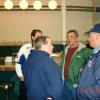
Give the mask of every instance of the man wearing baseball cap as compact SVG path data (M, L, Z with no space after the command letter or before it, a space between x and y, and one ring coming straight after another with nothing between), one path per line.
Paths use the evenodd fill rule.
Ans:
M100 23L97 24L96 24L87 32L85 33L89 35L89 38L90 46L94 48L93 51L93 53L89 60L85 66L85 67L82 73L80 80L78 89L77 94L78 100L100 100Z

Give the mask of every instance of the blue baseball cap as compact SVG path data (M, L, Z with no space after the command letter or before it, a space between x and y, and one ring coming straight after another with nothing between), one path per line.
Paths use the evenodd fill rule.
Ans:
M91 32L95 32L100 34L100 23L96 24L89 30L90 31L84 32L89 35Z

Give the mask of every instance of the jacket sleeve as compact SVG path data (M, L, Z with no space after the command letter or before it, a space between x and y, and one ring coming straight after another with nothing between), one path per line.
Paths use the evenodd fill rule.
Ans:
M23 76L22 69L21 68L21 64L16 63L15 66L16 73L18 76L19 77Z
M52 60L50 60L50 63L48 60L48 64L46 68L46 72L47 78L50 84L50 85L47 90L47 94L57 100L62 100L60 98L62 97L63 91L63 85L61 79L61 75L57 67L58 67L56 63Z
M94 85L95 85L95 92L96 100L100 100L100 55L96 60L95 67L94 65L95 69L95 73L94 78L95 76L95 81L96 81Z
M23 76L23 75L20 62L19 63L21 55L24 53L24 46L22 46L17 54L17 57L15 59L15 69L16 73L18 76L19 77Z

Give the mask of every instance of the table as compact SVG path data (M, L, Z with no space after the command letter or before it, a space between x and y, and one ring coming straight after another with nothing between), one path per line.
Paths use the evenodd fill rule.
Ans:
M19 94L19 83L20 85L19 80L16 74L15 69L15 65L0 65L0 96L1 100L18 100ZM8 84L9 88L10 89L6 89L5 85L6 87Z
M15 69L15 65L7 64L9 65L0 65L0 71L14 71Z

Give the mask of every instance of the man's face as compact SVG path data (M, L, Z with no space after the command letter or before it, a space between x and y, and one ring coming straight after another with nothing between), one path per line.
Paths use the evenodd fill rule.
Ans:
M77 41L77 37L75 36L74 32L71 32L67 34L66 39L68 43L70 46L74 46L75 45Z
M48 43L43 45L45 51L49 53L51 55L53 51L53 46L51 41L48 37L46 40L47 42Z
M100 33L91 32L89 36L89 38L90 46L94 48L98 46L100 46Z
M35 39L43 35L42 34L41 32L36 32L35 36L33 37L32 35L32 40L35 41Z
M41 32L36 32L35 37L34 35L34 40L39 37L43 35L42 34Z

